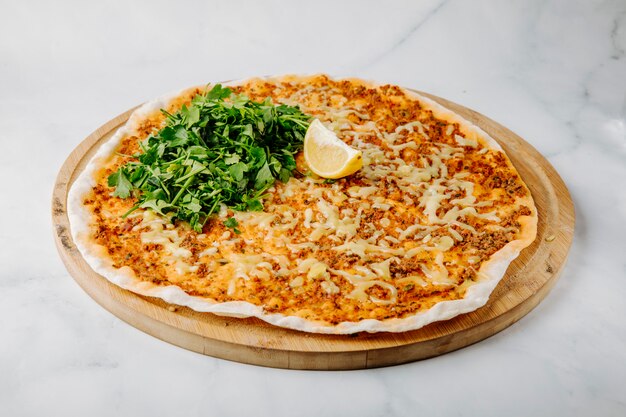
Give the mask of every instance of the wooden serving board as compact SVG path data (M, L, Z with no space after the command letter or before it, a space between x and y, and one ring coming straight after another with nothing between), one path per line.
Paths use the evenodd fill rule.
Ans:
M432 95L422 93L461 115L487 132L501 144L532 192L539 214L537 239L512 264L485 306L476 311L446 321L434 323L418 330L402 333L361 333L354 335L316 335L276 327L255 318L241 319L222 317L207 313L199 313L185 307L175 307L159 299L141 296L118 287L94 272L84 261L72 240L66 208L68 189L94 153L130 116L132 109L107 122L84 140L70 155L59 172L53 193L52 212L57 248L68 270L81 287L99 304L126 322L155 337L187 349L215 357L246 363L279 368L328 370L369 368L399 364L440 355L480 341L504 329L524 316L542 300L554 285L564 265L573 237L575 216L573 204L565 184L550 163L531 146L514 133L483 115L459 105Z

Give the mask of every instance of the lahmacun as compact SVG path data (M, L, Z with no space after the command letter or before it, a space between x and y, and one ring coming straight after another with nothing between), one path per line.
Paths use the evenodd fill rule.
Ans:
M143 104L107 143L103 144L72 186L68 196L68 211L73 239L87 263L103 277L125 289L204 312L237 317L256 317L278 326L314 333L397 332L412 330L483 307L512 260L536 238L537 212L530 192L497 142L481 129L433 101L410 90L356 79L333 79L325 75L291 76L246 79L224 85L258 103L270 97L273 103L296 106L334 131L342 141L363 153L363 168L350 176L331 181L311 174L301 153L296 155L297 168L286 182L277 181L265 192L262 211L239 211L222 204L198 231L185 221L158 214L154 210L139 208L124 216L137 203L137 197L120 198L108 184L107 177L141 153L140 143L163 128L166 118L161 108L173 115L206 89L193 88Z

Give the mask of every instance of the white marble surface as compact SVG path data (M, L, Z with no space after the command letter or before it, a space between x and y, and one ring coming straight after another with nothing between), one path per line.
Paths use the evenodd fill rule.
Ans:
M60 2L0 0L0 391L0 416L143 416L205 415L228 416L325 416L441 415L458 416L626 416L626 5L625 1L503 1L341 2L337 1L291 2ZM435 359L383 369L346 372L307 372L266 369L206 357L166 344L125 324L96 304L74 283L58 258L52 238L49 205L55 175L69 152L96 127L128 108L157 95L189 85L253 75L319 71L363 77L418 88L472 107L514 130L546 155L567 182L576 204L578 225L570 259L558 284L541 305L514 326L481 343Z

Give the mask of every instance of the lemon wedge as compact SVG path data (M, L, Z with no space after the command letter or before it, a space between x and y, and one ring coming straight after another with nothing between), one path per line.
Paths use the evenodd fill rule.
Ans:
M314 119L307 130L304 141L304 158L312 172L323 178L336 179L350 175L362 168L363 164L362 152L349 146L339 139L334 132L325 127L318 119Z

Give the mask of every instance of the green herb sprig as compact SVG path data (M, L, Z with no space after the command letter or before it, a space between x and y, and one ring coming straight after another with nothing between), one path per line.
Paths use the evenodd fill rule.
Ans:
M310 118L297 107L273 104L270 98L262 102L253 102L244 95L234 95L230 89L217 84L209 91L194 97L190 105L173 114L162 111L167 117L165 127L141 143L141 152L133 156L137 160L126 163L108 177L108 185L115 188L113 195L123 198L136 197L139 201L125 216L138 208L149 208L162 215L171 215L173 219L187 220L194 230L200 231L210 216L218 210L221 203L238 210L261 211L263 207L264 192L277 180L288 181L296 167L294 155L301 150ZM228 227L237 228L237 221L226 222Z

